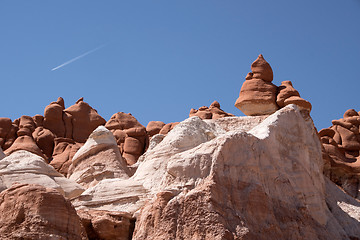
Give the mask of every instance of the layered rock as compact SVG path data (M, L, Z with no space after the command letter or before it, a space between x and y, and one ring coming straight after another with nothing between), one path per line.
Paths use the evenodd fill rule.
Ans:
M276 99L277 87L271 83L273 79L273 73L270 65L266 61L260 53L258 58L252 63L251 68L252 72L248 74L244 83L241 88L240 92L239 97L236 101L235 106L245 114L250 116L257 115L262 115L271 114L280 108L276 103Z
M26 183L42 185L42 186L55 189L68 198L72 198L80 195L85 190L80 185L73 181L66 178L52 167L46 163L44 159L37 155L27 151L19 150L0 160L0 191L10 188L13 183Z
M136 162L140 155L144 153L148 145L149 138L146 131L146 128L137 121L130 113L128 114L122 112L118 112L112 116L110 120L104 126L111 131L114 135L116 139L118 145L123 158L125 159L128 165L132 165Z
M332 121L333 125L329 128L323 129L319 132L323 146L323 155L325 163L324 173L334 182L340 186L353 197L360 199L360 180L359 176L360 172L360 132L359 134L360 116L354 109L349 109L344 114L342 119Z
M67 200L56 190L33 184L17 184L0 193L0 210L2 214L0 216L0 235L2 239L80 239L88 239L79 217L71 203Z
M171 133L151 151L147 152L144 159L133 178L144 182L144 186L152 190L157 196L144 206L137 220L133 239L327 239L331 238L340 239L354 238L360 234L359 219L352 219L347 212L353 213L359 210L359 204L348 202L347 210L339 209L339 202L334 205L346 218L340 218L338 213L334 214L328 209L325 199L333 204L336 200L335 196L325 195L325 182L322 172L322 163L321 146L312 123L307 117L303 118L299 110L293 105L289 105L271 116L249 131L233 131L223 134L219 131L212 131L214 136L209 138L190 136L184 141L170 141ZM350 221L353 229L349 232L346 220ZM168 147L169 156L159 149ZM190 133L194 129L188 129Z
M73 158L69 168L67 177L87 188L95 185L100 181L104 179L114 178L127 179L129 178L130 173L125 162L121 156L120 152L113 134L103 126L100 126L95 129L86 142L76 153Z
M196 109L191 109L188 117L197 116L202 119L216 119L224 117L230 117L235 115L228 113L227 113L220 108L220 104L216 101L215 101L208 107L204 106L199 108L198 110Z
M250 116L265 115L271 114L278 109L290 104L296 104L301 110L305 110L306 112L310 112L312 107L309 102L300 97L298 91L293 88L291 81L283 81L279 87L271 83L273 79L273 72L271 67L261 54L252 64L251 67L252 72L248 73L240 91L239 97L236 101L235 106L245 114Z
M180 123L160 141L143 155L137 162L138 167L134 175L128 179L106 179L91 187L71 202L79 210L88 210L126 212L137 219L133 239L330 239L346 239L360 234L357 213L360 209L356 202L348 200L341 191L336 191L331 182L326 182L322 174L323 168L321 145L311 119L305 115L294 105L288 105L271 116L243 117L231 117L218 119L202 120L197 117L192 117ZM337 194L326 194L328 188ZM336 199L345 199L346 203L340 203Z
M279 107L281 108L287 106L285 105L293 104L297 105L299 108L307 111L310 112L312 107L311 103L301 98L299 92L295 89L294 88L291 81L283 81L281 85L278 88L277 100L276 101Z

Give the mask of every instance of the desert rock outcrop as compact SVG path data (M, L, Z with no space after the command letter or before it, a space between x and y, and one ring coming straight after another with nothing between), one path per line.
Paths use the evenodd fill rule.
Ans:
M88 210L126 212L137 218L133 239L327 239L346 239L360 234L360 227L356 213L360 211L359 204L346 198L345 193L335 190L336 186L324 178L321 145L311 119L303 114L297 106L290 104L270 116L244 117L233 117L202 120L195 116L180 123L158 143L138 160L138 166L134 175L128 179L106 179L91 187L72 201L77 210ZM345 199L346 203L340 203L336 199ZM337 194L327 194L328 190Z
M283 81L281 85L278 88L277 101L276 101L279 107L281 108L287 106L285 105L293 104L297 105L301 109L303 109L309 112L310 112L312 107L311 103L300 97L300 96L299 92L295 89L294 88L291 81Z
M74 208L71 204L69 200L67 200L56 190L33 184L15 184L10 188L0 193L0 233L1 239L71 239L78 240L88 239L86 235L85 230Z
M273 79L273 73L270 65L266 61L260 53L258 58L252 63L251 68L252 72L248 74L245 81L242 86L240 92L239 97L236 101L235 106L245 114L250 116L257 115L262 115L271 114L280 108L276 103L276 99L277 87L271 83Z
M130 173L125 162L122 158L115 139L112 133L103 126L100 126L95 129L86 142L76 153L73 157L69 168L67 177L87 188L95 185L100 181L104 179L115 178L120 178L125 179L129 178Z
M273 79L273 72L271 67L261 54L252 64L251 67L252 72L248 73L242 86L240 92L239 97L236 101L235 106L245 114L250 116L265 115L271 114L278 109L290 104L295 104L302 110L309 112L311 111L312 105L307 101L300 97L299 91L295 90L291 82L292 81L283 81L279 87L271 83ZM193 113L197 113L194 110Z
M154 136L154 135L158 134L165 125L166 124L160 121L150 121L147 126L146 129L147 133L149 136L150 137Z
M325 200L334 203L333 196L326 196L325 180L322 174L322 164L321 146L311 120L304 118L295 105L289 105L265 119L256 126L248 126L248 130L221 131L212 120L202 123L195 119L191 118L179 124L176 131L170 132L155 148L147 152L133 177L154 193L155 197L144 206L137 219L133 239L326 239L330 238L339 239L358 236L360 228L356 219L350 220L354 231L347 236L345 218L341 221L328 208ZM352 202L346 207L359 210L359 205ZM349 214L337 205L333 206L345 216ZM194 129L203 129L204 135L198 133L190 134ZM185 135L180 134L187 129Z
M198 110L195 109L191 109L188 117L197 116L202 119L218 119L218 118L234 116L233 114L227 113L220 108L220 104L216 101L215 101L208 107L204 106L199 108Z
M122 112L118 112L112 116L110 120L104 126L111 131L114 135L116 139L118 145L123 158L126 160L127 164L131 165L135 163L139 157L139 156L143 154L148 146L149 138L146 131L146 128L137 121L131 114L127 114Z
M10 188L13 183L27 183L36 184L55 189L68 198L72 198L80 195L85 190L80 185L73 181L66 178L52 167L47 164L44 159L37 155L27 151L19 150L0 160L0 191Z
M360 116L354 109L349 109L344 114L342 119L332 121L333 125L329 128L323 129L319 132L323 146L323 154L325 165L324 173L334 182L340 186L353 197L360 199L360 180L359 176L360 172L360 132L359 134Z
M131 239L132 235L132 230L134 227L134 220L129 213L109 211L95 210L78 210L77 212L80 217L89 238L90 239L115 240L126 240Z

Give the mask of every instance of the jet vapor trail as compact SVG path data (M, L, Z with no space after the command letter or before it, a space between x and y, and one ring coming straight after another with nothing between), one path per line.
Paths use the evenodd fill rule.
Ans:
M103 44L98 47L84 53L64 63L50 70L52 71L56 70L65 66L75 61L80 59L81 58L85 57L85 56L90 54L106 46L106 44Z

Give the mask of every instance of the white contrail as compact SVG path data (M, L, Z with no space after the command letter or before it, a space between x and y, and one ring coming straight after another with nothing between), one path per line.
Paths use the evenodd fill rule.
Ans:
M81 58L98 50L104 47L105 46L107 45L105 44L103 44L96 48L86 52L85 53L78 56L58 66L50 70L52 71L56 70L65 66Z

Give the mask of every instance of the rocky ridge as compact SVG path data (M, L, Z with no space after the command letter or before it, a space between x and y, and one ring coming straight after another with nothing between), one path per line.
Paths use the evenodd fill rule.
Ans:
M121 112L114 114L107 123L96 111L80 98L74 106L65 109L64 100L60 98L45 108L44 115L24 116L13 121L0 117L0 208L4 213L0 219L0 239L138 239L360 239L360 211L357 163L360 148L359 133L360 115L354 110L348 110L342 119L333 121L333 126L318 133L310 116L311 104L302 98L289 81L283 81L279 87L272 84L273 74L271 67L261 56L253 63L235 105L250 117L237 117L222 110L216 101L209 106L190 110L189 118L179 123L167 123L152 120L145 128L132 115Z

